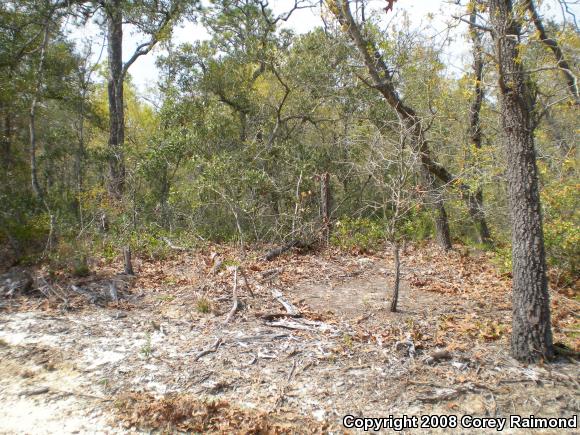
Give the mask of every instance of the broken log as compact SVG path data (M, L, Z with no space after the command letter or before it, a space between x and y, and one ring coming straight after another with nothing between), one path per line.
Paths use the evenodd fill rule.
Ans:
M124 247L124 262L125 274L130 275L134 275L134 274L131 257L131 250L129 246Z
M298 240L293 240L280 247L271 250L267 253L266 254L264 258L267 261L271 261L294 247L297 247L303 244Z

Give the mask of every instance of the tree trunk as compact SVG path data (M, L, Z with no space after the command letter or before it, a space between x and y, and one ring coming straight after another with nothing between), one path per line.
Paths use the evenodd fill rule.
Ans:
M11 161L11 143L12 121L11 108L6 106L6 112L4 116L4 123L2 143L2 160L4 168L9 168Z
M490 12L495 41L496 57L499 63L499 81L502 122L507 161L508 190L511 214L513 274L513 320L511 345L512 355L520 361L533 362L552 357L553 353L549 298L546 275L546 267L537 170L535 155L532 113L533 104L519 51L520 28L510 0L490 0Z
M484 64L483 51L480 32L476 27L477 15L477 6L481 0L473 0L470 4L470 34L473 46L473 71L475 83L474 90L474 97L470 109L470 138L472 143L477 150L482 149L482 136L480 116L484 93L482 85ZM475 225L479 244L491 245L491 235L485 217L483 205L483 194L481 186L477 186L475 193L469 191L465 192L469 214Z
M428 204L434 215L437 241L443 249L447 250L452 247L447 217L442 198L434 191L438 186L432 171L433 162L430 156L429 144L427 140L421 123L421 119L413 109L405 104L395 88L392 78L392 73L387 66L381 54L371 41L364 38L357 23L354 19L350 7L349 0L343 0L329 5L330 9L348 34L362 56L375 88L381 93L389 105L394 109L402 124L408 131L412 138L414 148L421 156L421 176L428 192Z
M36 129L36 111L41 91L44 66L49 37L49 28L50 16L47 16L44 26L43 38L40 49L39 62L37 72L37 80L29 112L29 134L30 156L31 178L31 183L34 194L41 202L44 202L44 196L38 180L38 173L36 153L37 152Z
M327 171L320 176L321 199L320 212L322 221L323 229L323 235L325 243L328 244L330 240L330 214L331 202L330 179L330 175Z
M555 39L549 38L542 21L538 13L533 0L526 0L525 5L529 12L532 20L538 32L540 40L552 51L556 59L558 68L560 69L566 81L568 89L576 105L580 105L580 96L577 84L577 80L570 65L557 41Z
M395 272L394 281L393 294L390 309L391 312L397 312L397 308L399 292L400 284L400 258L399 254L400 248L398 243L394 243L394 250Z
M123 74L122 43L123 39L122 6L121 0L109 0L107 14L107 42L109 75L108 80L109 126L109 175L108 186L110 197L120 199L124 191L125 179L125 169L123 148L124 144L124 125Z
M131 251L130 247L126 246L123 251L124 257L124 270L125 274L130 275L134 275L134 272L132 264Z

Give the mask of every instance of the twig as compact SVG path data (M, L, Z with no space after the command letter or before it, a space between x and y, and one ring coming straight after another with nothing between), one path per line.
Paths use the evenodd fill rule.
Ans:
M25 396L32 396L37 395L44 394L49 392L49 387L40 387L33 389L25 390L20 393L20 395Z
M162 239L171 249L181 251L187 251L188 249L184 247L174 245L172 241L166 237L162 237Z
M222 338L221 337L217 339L216 340L212 346L208 349L200 351L194 358L194 362L198 360L204 356L210 353L213 353L217 351L222 342Z

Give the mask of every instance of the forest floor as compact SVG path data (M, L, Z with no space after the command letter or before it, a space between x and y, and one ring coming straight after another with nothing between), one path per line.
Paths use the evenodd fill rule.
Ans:
M402 256L402 286L398 313L389 313L390 288L393 278L393 257L387 253L359 255L330 250L304 254L289 252L268 263L260 258L264 251L248 251L242 261L234 248L216 246L194 252L180 252L166 260L135 259L135 279L120 275L121 263L92 265L96 273L86 278L52 275L51 291L0 300L0 434L200 432L231 433L343 433L342 418L348 414L367 417L439 414L446 415L572 417L580 411L579 362L571 355L578 350L578 302L567 292L552 294L555 341L565 343L570 354L543 365L522 365L508 356L511 313L510 277L500 275L485 253L462 250L444 254L433 246L408 247ZM277 290L301 312L298 317L291 317L271 292ZM118 290L119 301L107 301L105 295L113 282ZM212 252L219 252L223 267L213 274ZM445 433L449 430L422 428L411 433ZM239 306L231 316L234 282ZM36 277L47 273L37 269ZM74 283L76 292L67 290Z

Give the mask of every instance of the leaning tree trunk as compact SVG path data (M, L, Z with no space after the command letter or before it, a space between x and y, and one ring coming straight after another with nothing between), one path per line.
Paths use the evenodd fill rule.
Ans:
M526 0L525 5L529 12L532 20L537 30L539 38L553 53L556 59L558 67L564 76L570 93L573 98L576 105L580 105L580 94L578 89L577 80L570 65L563 52L560 46L556 40L548 36L545 28L533 0Z
M328 2L329 9L336 17L357 48L363 59L374 86L383 96L387 102L396 112L401 122L408 131L412 138L413 145L421 157L421 179L427 190L427 202L434 216L437 243L446 251L452 247L452 243L449 230L448 219L442 196L436 192L439 183L431 169L432 163L429 146L420 118L413 108L406 105L395 88L391 71L387 66L381 54L371 41L367 40L363 35L351 12L349 0L342 0L338 2Z
M123 33L122 24L123 19L121 0L111 0L108 5L107 21L108 63L109 70L108 85L109 119L109 174L108 187L110 196L119 200L124 191L125 177L125 169L123 148L124 144L123 70L122 49Z
M502 123L507 161L508 190L511 213L513 270L513 318L511 348L513 356L520 361L532 362L551 357L553 353L549 300L538 181L538 174L535 157L532 113L533 109L533 101L530 95L526 75L520 60L519 44L520 28L513 9L511 0L490 0L490 11L495 40L496 56L499 63L499 81Z

